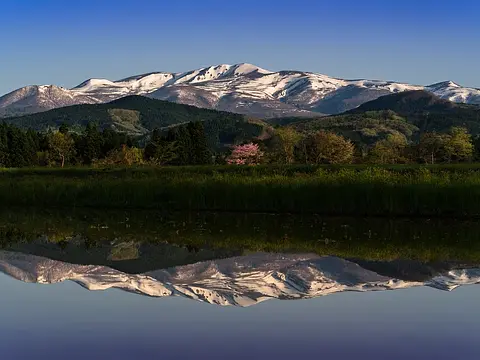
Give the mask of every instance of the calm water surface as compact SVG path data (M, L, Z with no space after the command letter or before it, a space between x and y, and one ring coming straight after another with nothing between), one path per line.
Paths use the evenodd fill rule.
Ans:
M22 283L5 276L0 276L1 298L0 350L2 359L27 359L31 358L60 359L130 359L134 358L155 359L245 359L337 358L404 359L478 359L479 350L480 314L478 310L480 286L465 287L449 293L427 288L418 288L386 292L364 293L342 293L314 299L295 301L272 300L248 308L226 307L208 305L182 298L155 299L113 290L102 292L89 292L72 283L63 283L49 286Z
M0 255L0 359L311 359L479 359L480 312L478 308L480 272L474 258L442 259L370 258L295 251L273 254L261 249L199 247L199 240L185 244L160 241L145 243L151 232L137 233L135 242L128 231L115 231L113 239L105 232L87 235L76 226L59 226L53 229L40 217L7 219L0 227L3 231ZM257 224L263 237L272 238L276 232ZM210 224L204 222L200 233L213 234ZM225 230L225 238L217 239L217 244L234 235ZM422 230L424 242L433 235ZM330 241L340 241L328 232ZM386 233L372 229L384 238ZM381 254L395 254L382 249Z

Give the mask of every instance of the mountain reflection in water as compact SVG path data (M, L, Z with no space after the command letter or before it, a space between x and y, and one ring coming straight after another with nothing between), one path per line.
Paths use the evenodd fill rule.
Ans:
M154 269L141 273L130 273L100 265L81 265L54 260L39 256L7 251L0 251L0 271L16 279L26 282L49 284L71 280L90 290L103 290L114 288L154 297L179 296L219 305L250 306L269 299L298 299L311 298L346 291L367 291L390 290L421 286L427 286L443 290L452 290L461 285L480 283L480 267L463 268L450 263L432 264L424 264L412 261L375 262L309 254L278 254L260 253L223 259L204 261L174 267ZM147 266L148 262L139 267Z
M100 212L62 213L24 211L19 213L11 212L0 214L0 271L20 281L48 284L71 280L90 290L102 290L114 288L154 297L179 296L219 305L249 306L270 299L300 299L316 297L344 291L378 291L423 286L450 291L461 285L480 283L480 251L476 234L480 233L480 224L473 221L443 221L396 219L351 219L253 214L163 214L149 212L117 213Z

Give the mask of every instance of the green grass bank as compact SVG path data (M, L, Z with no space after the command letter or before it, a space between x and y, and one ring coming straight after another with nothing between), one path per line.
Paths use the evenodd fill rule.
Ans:
M0 171L0 204L4 206L79 207L126 209L157 209L169 211L217 211L291 213L312 213L343 216L480 217L480 168L472 165L426 167L414 166L369 167L363 166L333 167L296 166L252 167L219 166L211 167L180 167L125 169L28 169Z

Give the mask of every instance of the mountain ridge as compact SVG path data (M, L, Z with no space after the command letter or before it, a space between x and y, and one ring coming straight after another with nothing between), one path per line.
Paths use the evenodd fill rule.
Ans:
M128 77L115 81L91 78L70 89L50 85L54 90L45 92L45 85L33 85L18 89L0 97L0 117L14 116L48 110L69 105L82 104L105 103L129 95L139 95L206 108L233 112L260 117L311 116L315 113L335 114L350 110L366 102L388 94L411 90L425 90L433 93L441 98L456 102L480 104L480 90L474 88L462 87L452 81L444 81L425 86L392 81L359 79L353 80L345 80L311 72L294 70L270 71L248 63L241 63L236 65L220 64L179 73L161 72L152 72Z

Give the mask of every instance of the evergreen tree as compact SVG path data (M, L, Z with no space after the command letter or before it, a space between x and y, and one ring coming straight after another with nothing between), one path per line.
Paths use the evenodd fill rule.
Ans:
M205 133L204 127L202 122L190 122L187 126L188 131L190 138L191 143L190 152L190 164L199 165L211 163L211 153L209 149Z
M63 134L67 134L69 132L69 128L67 124L66 123L62 123L60 126L58 131Z
M25 133L21 130L17 128L13 127L9 127L7 131L8 155L8 159L6 163L8 167L23 167L29 165L29 151L30 151L27 137Z
M182 125L170 129L167 135L167 141L171 142L175 142L176 146L176 151L177 157L172 163L176 165L188 165L192 163L191 158L191 141L189 133L186 126Z
M96 160L100 158L102 154L102 149L103 143L102 134L98 130L96 125L92 123L88 123L85 132L81 138L81 141L79 145L81 148L77 149L81 155L82 159L85 164L92 164Z
M8 145L7 132L7 128L5 124L1 124L0 127L0 167L5 167L7 166L8 158Z
M111 129L104 129L102 133L103 142L102 151L102 157L104 157L113 150L118 149L120 148L122 144L121 141L120 137Z
M24 156L25 162L27 166L31 166L35 164L36 162L36 156L37 152L39 149L39 144L38 133L37 133L31 129L24 133L25 139L26 147L24 150Z
M157 165L164 165L172 163L177 157L177 148L175 140L169 140L161 134L160 130L156 129L151 134L150 140L147 144L144 151L144 156L147 161L152 164Z
M144 155L146 160L149 160L155 157L158 151L159 144L161 143L162 139L162 137L159 129L155 128L152 133L150 140L145 147Z

